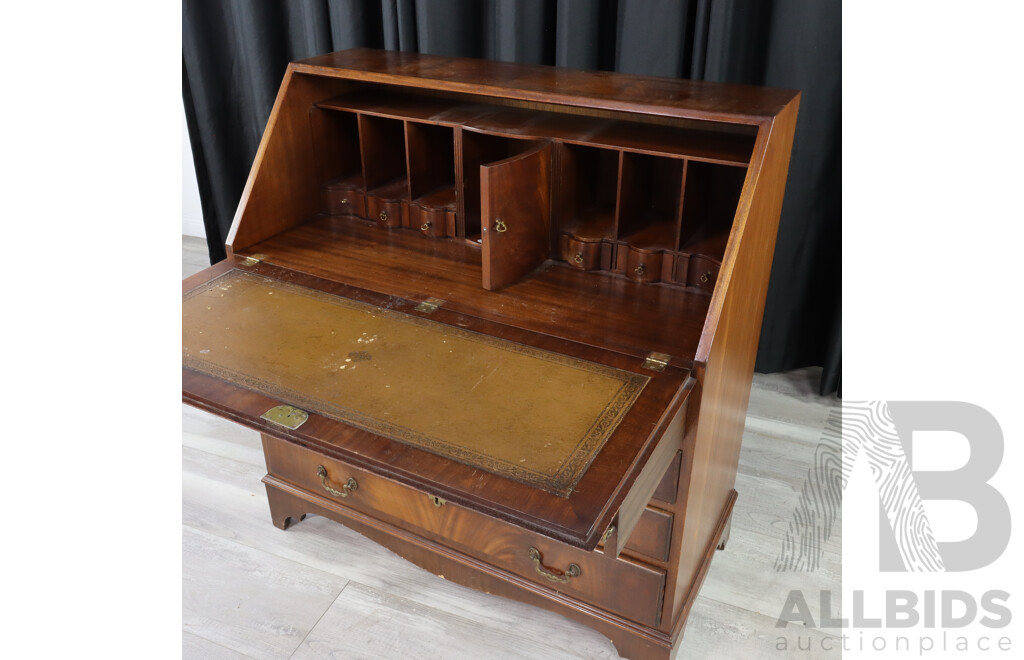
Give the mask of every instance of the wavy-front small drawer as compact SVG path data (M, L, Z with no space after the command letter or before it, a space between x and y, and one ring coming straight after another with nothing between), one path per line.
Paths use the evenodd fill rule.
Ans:
M658 626L659 604L666 574L661 570L627 558L612 559L599 551L587 552L482 514L448 503L432 494L417 490L277 438L263 434L263 440L268 472L272 475L322 497L442 543L449 547L558 592L572 596L642 624Z

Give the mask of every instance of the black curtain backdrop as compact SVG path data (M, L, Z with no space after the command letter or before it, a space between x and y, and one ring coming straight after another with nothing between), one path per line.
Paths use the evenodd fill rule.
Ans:
M185 0L183 4L183 95L212 263L224 259L224 242L288 61L352 47L369 47L600 70L774 86L802 90L802 99L756 367L762 373L815 365L823 366L821 393L836 392L841 377L841 163L841 3L837 0L295 0L280 2L241 0Z

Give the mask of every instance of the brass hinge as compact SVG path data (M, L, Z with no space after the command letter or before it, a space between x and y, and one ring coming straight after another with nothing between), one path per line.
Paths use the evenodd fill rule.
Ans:
M651 352L646 358L643 364L643 368L660 372L664 371L664 370L671 360L671 356L667 354L655 352Z
M606 531L603 536L600 543L603 545L606 543L615 530L615 525L611 525Z
M431 313L435 311L447 301L433 297L431 297L426 300L418 304L415 308L416 311L427 313Z
M267 255L260 253L249 256L245 256L241 257L241 265L248 267L251 267L259 263L265 259Z
M298 428L308 420L308 414L306 411L287 405L281 405L270 409L261 416L261 418L278 425L294 430Z

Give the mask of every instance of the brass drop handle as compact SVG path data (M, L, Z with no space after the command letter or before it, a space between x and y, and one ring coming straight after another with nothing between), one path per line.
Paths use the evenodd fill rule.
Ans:
M430 229L432 225L432 221L426 221L420 226L420 230L422 231L426 231Z
M358 483L353 477L349 477L342 490L335 489L328 484L328 474L326 468L322 465L317 465L317 474L321 480L323 488L332 495L336 497L345 498L353 491L358 490Z
M381 223L386 224L388 220L388 214L386 210L382 210L379 214L379 219Z
M573 262L576 264L582 264L584 260L584 259L581 253L576 253L573 258Z
M504 233L507 229L507 225L504 221L500 219L496 219L494 227L496 231L500 233Z
M569 583L572 578L578 578L581 574L581 570L578 564L574 563L570 563L564 572L559 571L545 567L542 563L543 557L539 550L532 546L529 550L529 556L537 573L546 579L553 582L565 584Z
M707 283L710 279L714 272L709 270L703 274L699 278L701 283Z
M637 277L643 277L646 272L646 265L641 263L633 270Z
M350 201L346 198L344 198L339 202L342 204L348 204L349 202Z

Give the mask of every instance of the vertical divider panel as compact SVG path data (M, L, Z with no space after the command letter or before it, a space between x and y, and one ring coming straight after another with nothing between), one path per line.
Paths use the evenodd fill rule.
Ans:
M625 251L622 246L622 217L628 211L624 208L625 202L623 190L632 184L633 172L626 160L624 151L619 151L619 159L616 199L616 206L614 222L614 249L611 261L611 270L621 272L625 269Z
M466 207L464 164L464 153L463 132L462 128L457 126L454 130L454 148L456 199L456 212L454 238L466 238L466 233L465 229Z
M674 250L679 252L682 248L683 236L683 230L682 223L684 206L686 202L686 184L689 166L689 160L683 160L682 170L677 201L675 224L676 224L676 234L674 244Z

